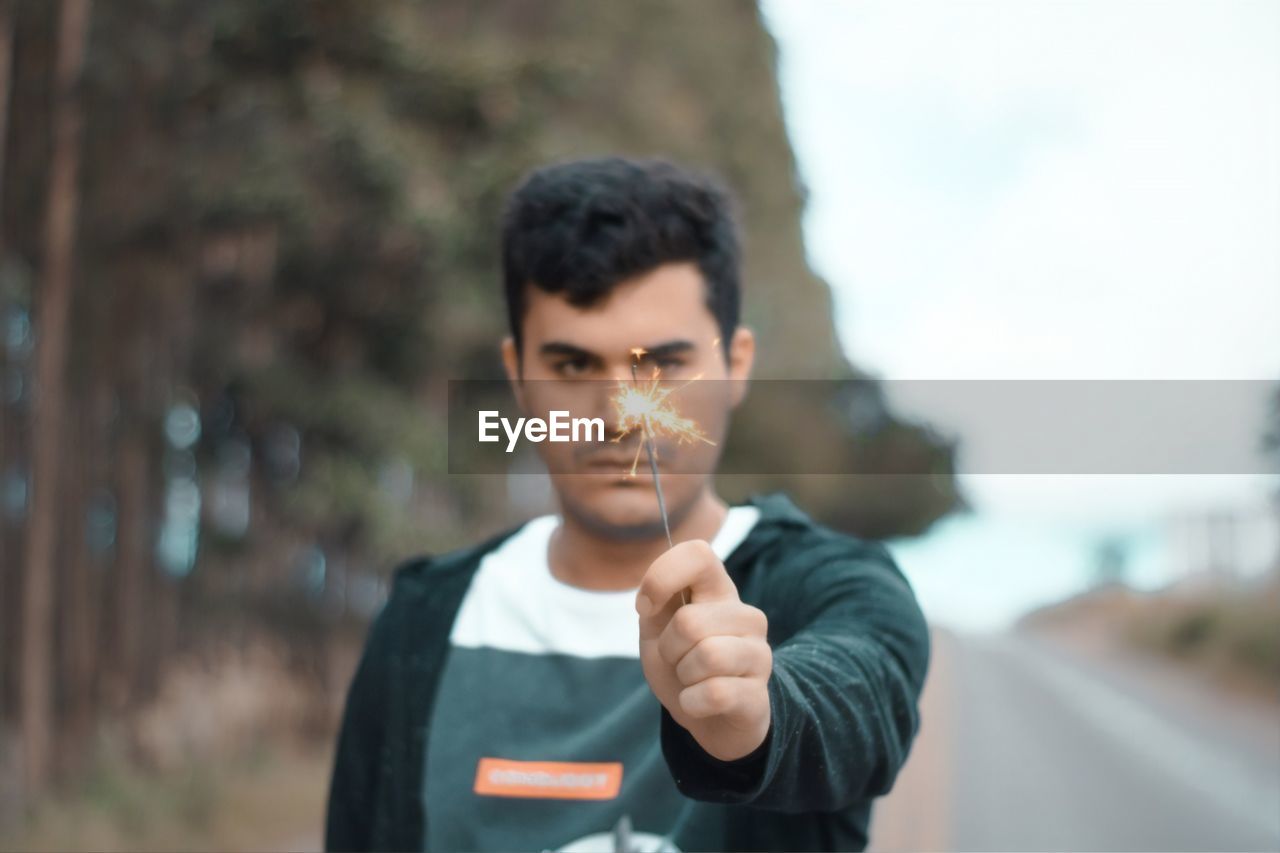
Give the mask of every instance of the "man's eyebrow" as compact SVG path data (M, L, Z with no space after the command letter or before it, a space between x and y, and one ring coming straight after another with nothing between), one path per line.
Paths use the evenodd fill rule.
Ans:
M541 345L539 349L540 354L544 356L558 356L579 358L597 362L601 361L600 356L590 351L566 342L556 341L550 341Z
M695 349L695 344L689 340L679 339L655 345L646 349L644 358L657 360L682 354Z

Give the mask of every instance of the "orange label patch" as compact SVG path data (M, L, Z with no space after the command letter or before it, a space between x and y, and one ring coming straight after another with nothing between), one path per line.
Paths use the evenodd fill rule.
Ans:
M483 757L478 763L473 792L485 796L554 799L577 799L606 800L616 798L620 790L623 766L619 762L604 763L522 761Z

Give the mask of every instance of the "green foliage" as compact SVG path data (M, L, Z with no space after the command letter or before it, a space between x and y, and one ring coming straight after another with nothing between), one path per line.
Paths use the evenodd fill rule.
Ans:
M450 378L499 376L497 342L505 331L497 255L497 227L505 194L527 169L550 160L604 153L669 156L721 174L740 194L748 277L747 316L761 340L761 376L831 378L855 375L836 346L827 288L807 267L799 226L803 197L783 124L770 39L753 4L736 0L624 3L371 0L113 0L95 5L86 89L82 269L102 271L104 301L113 304L118 332L140 341L141 359L163 365L124 398L123 427L156 429L168 401L191 391L212 425L215 407L231 413L205 432L200 458L212 465L223 442L244 438L253 448L254 528L339 549L354 565L381 566L425 546L456 544L507 519L502 483L445 477L445 384ZM825 483L788 476L737 483L738 492L787 487L826 520L873 535L918 532L956 503L948 447L921 429L895 422L850 450L874 474L882 458L926 455L935 477L886 483ZM297 476L275 477L261 463L282 428L302 436ZM414 489L408 500L388 489L386 470L409 465ZM13 197L38 195L40 174L25 170ZM121 359L121 385L132 374Z
M1266 685L1271 689L1280 684L1280 584L1274 579L1259 588L1224 591L1169 600L1161 607L1151 607L1142 620L1133 625L1131 633L1137 645L1195 664L1223 675Z

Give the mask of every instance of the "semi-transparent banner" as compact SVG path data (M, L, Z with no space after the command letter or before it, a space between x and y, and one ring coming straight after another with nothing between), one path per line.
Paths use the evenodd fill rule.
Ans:
M703 379L660 381L526 381L514 387L505 381L450 381L448 463L450 474L570 473L625 477L648 469L648 440L662 473L935 475L949 470L978 474L1268 474L1277 472L1276 430L1280 403L1280 382L1253 380L1096 381L1092 380L902 380L756 380L749 383Z

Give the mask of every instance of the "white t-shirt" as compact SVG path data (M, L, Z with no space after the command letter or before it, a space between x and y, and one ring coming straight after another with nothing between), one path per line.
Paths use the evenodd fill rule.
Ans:
M465 595L451 631L450 648L431 715L423 792L427 816L425 846L431 850L612 850L612 832L626 816L633 850L672 850L668 840L689 816L693 803L678 792L662 755L659 733L660 706L644 678L639 659L639 621L634 606L636 590L592 591L564 584L551 574L547 548L559 519L551 515L531 521L482 560ZM732 507L711 545L722 561L746 538L760 515L755 506Z
M485 647L534 654L567 654L583 658L614 657L638 658L639 624L634 608L637 589L598 591L571 586L553 577L548 560L548 546L560 519L552 514L534 519L483 559L461 605L450 636L451 646L473 648ZM746 538L760 515L754 506L732 506L710 546L722 562Z

